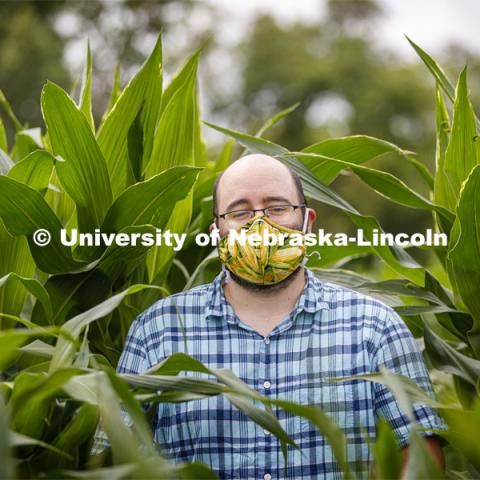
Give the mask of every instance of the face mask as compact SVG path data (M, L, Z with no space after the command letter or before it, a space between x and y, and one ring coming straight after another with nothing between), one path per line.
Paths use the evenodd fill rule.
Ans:
M290 275L302 264L305 257L306 249L304 236L308 216L306 213L302 231L280 226L265 216L258 215L237 230L237 240L231 233L223 237L219 243L219 257L227 269L246 281L256 284L268 285L280 282ZM262 241L251 245L247 238L254 234L262 239L268 235L268 239L277 238L273 245L264 245ZM247 240L243 246L238 239L243 229L244 233L243 239ZM292 233L298 240L292 245ZM280 242L281 233L284 237L282 246ZM302 241L298 242L299 234Z

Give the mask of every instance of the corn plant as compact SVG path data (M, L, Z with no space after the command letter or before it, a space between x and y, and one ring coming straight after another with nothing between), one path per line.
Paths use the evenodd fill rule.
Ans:
M200 53L193 54L165 89L162 83L162 51L160 38L148 59L123 89L117 70L110 100L99 125L95 125L91 108L92 60L88 47L79 98L50 82L45 85L40 99L45 126L34 128L21 124L0 92L0 103L16 131L14 141L9 143L0 119L0 368L1 376L0 415L0 474L1 478L54 476L78 478L112 477L215 478L208 466L197 464L175 465L166 460L153 442L147 413L160 402L180 402L224 394L234 405L280 440L286 463L289 449L297 448L273 414L273 406L307 418L329 442L345 477L397 478L400 474L400 452L388 424L381 424L374 444L375 469L364 466L357 471L345 461L346 436L320 408L263 397L226 370L212 370L184 352L177 352L144 375L117 374L114 370L133 319L159 297L211 280L220 269L216 252L194 246L194 234L205 230L211 219L211 191L215 176L231 162L233 140L228 140L218 158L209 159L202 137L196 77ZM450 237L448 247L436 249L438 269L418 263L405 247L371 247L321 248L321 259L310 261L318 276L378 297L391 304L425 345L425 354L432 370L453 381L440 384L440 401L434 401L405 379L384 371L365 379L387 384L407 412L418 401L438 407L451 429L442 434L450 443L448 471L460 479L480 475L480 448L472 439L480 427L480 404L477 391L480 372L480 305L476 291L480 275L477 212L480 156L477 139L478 122L468 99L466 70L462 72L455 90L437 64L411 42L436 79L437 135L436 171L434 175L412 154L386 141L364 136L328 139L294 153L263 138L264 133L292 109L284 110L268 121L255 136L212 125L251 151L277 156L300 174L307 197L339 209L368 237L381 227L376 219L362 214L328 185L347 168L378 193L399 205L431 211L437 229ZM92 233L139 233L165 229L188 234L185 248L179 254L165 246L64 246L60 241L61 229ZM432 193L426 198L392 175L363 164L387 152L414 165ZM339 266L367 254L380 258L396 275L395 279L376 281ZM436 470L417 431L413 429L407 472L410 478L426 478ZM106 455L91 458L90 449L99 420L112 445ZM51 242L43 247L36 244L34 234L39 228L51 232ZM454 104L452 121L445 103L445 97ZM130 427L123 422L125 409L132 420Z

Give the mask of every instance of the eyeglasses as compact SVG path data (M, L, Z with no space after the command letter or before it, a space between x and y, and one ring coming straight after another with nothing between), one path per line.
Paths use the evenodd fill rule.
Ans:
M277 205L261 209L240 210L232 211L221 214L215 216L230 222L246 222L255 216L257 212L263 212L265 216L266 216L274 221L281 221L289 218L297 208L306 208L306 203L296 205Z

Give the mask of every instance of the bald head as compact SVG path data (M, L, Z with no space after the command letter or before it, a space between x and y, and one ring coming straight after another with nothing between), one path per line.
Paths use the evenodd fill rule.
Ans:
M296 173L289 167L273 157L262 154L252 154L240 158L227 168L216 180L213 190L213 205L214 213L218 215L231 210L257 208L265 208L273 204L295 204L306 203L300 179Z

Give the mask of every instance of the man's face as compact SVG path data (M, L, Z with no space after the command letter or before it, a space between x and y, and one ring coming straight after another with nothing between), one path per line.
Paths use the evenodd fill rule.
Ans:
M234 163L224 174L220 180L217 190L217 200L216 211L218 215L234 211L260 209L284 205L299 205L301 201L294 181L288 169L280 162L265 155L249 155ZM308 216L307 231L311 231L311 227L315 218L315 212L310 209L297 208L290 214L280 220L270 216L272 220L280 225L301 231L304 223L304 215ZM258 285L245 280L230 272L235 282L252 291L273 291L285 288L291 283L301 270L300 266L295 272L278 283L270 285ZM224 218L217 218L216 223L221 238L227 235L231 229L237 230L249 221ZM262 213L257 211L257 215Z
M240 210L262 209L275 206L286 205L297 205L301 203L295 184L287 168L280 162L264 155L251 155L236 162L223 175L218 186L216 211L220 214ZM279 220L272 217L273 221L283 226L298 230L302 230L304 220L303 209L295 209L292 214ZM246 223L246 221L223 218L217 218L217 227L219 228L221 237L226 236L231 228L236 230ZM311 211L307 210L307 214L311 215Z

